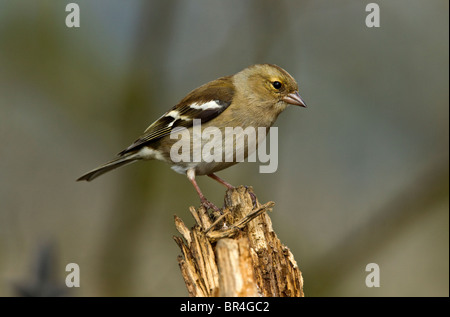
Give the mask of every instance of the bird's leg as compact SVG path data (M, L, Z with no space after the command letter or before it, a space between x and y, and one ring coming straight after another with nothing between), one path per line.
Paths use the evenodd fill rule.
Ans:
M236 188L221 178L216 175L212 173L210 174L207 175L207 176L215 180L223 185L229 189L234 189Z
M212 173L210 174L207 175L207 176L215 180L223 185L229 189L234 189L236 188L221 178L216 175ZM253 206L255 208L257 207L256 198L255 194L251 192L249 192L250 196L252 200ZM246 186L245 186L246 188L248 187Z
M187 176L189 180L192 184L197 192L201 201L201 204L207 209L212 209L216 211L217 212L221 213L220 209L212 203L206 199L206 198L201 191L195 179L195 170L191 169L190 168L187 172Z

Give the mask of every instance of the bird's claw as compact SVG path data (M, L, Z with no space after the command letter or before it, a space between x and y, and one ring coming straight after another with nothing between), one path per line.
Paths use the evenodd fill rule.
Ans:
M221 214L222 214L221 210L211 202L205 198L200 200L202 205L206 210L211 209Z
M249 187L249 186L244 185L244 186L249 194L252 200L253 208L257 208L257 200L256 196L252 191L248 191Z

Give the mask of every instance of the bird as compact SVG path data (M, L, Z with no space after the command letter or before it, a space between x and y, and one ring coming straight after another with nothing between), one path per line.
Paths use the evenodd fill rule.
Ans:
M168 163L175 172L185 174L194 187L200 199L201 204L207 209L219 209L204 196L196 181L196 176L206 175L230 189L235 188L214 173L240 162L235 158L239 151L246 159L265 136L256 138L252 148L247 144L237 146L235 138L231 141L225 139L227 128L240 128L244 130L250 128L266 128L266 134L281 112L291 105L306 107L306 103L299 94L297 82L285 69L273 64L254 64L230 76L221 77L205 84L195 89L189 93L178 103L150 125L136 141L119 153L116 158L88 172L77 179L77 181L90 181L105 173L117 168L137 161L148 160L159 160ZM225 146L234 146L227 160L214 160L202 156L198 159L192 159L198 152L204 150L205 137L197 132L211 131L212 128L225 133L208 146L224 151ZM183 131L192 136L188 143L188 159L174 159L174 154L180 154L172 149L181 140L172 136ZM199 138L203 141L199 147L194 147L195 143Z

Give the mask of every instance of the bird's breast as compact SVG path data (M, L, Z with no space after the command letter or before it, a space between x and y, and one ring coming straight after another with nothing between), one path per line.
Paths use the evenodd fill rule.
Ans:
M172 136L169 142L165 142L164 146L166 147L165 153L171 153L164 158L168 163L172 165L172 169L179 173L185 173L187 169L194 168L197 175L201 175L213 173L231 166L237 163L245 161L246 158L257 150L259 143L264 140L268 132L268 128L242 127L223 127L219 128L210 126L199 128L194 126L179 133L176 137Z

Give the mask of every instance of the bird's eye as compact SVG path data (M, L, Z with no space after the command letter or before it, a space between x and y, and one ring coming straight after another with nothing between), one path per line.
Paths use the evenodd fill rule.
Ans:
M276 89L278 90L279 89L283 86L282 85L279 81L274 81L273 83L272 81L272 86Z

